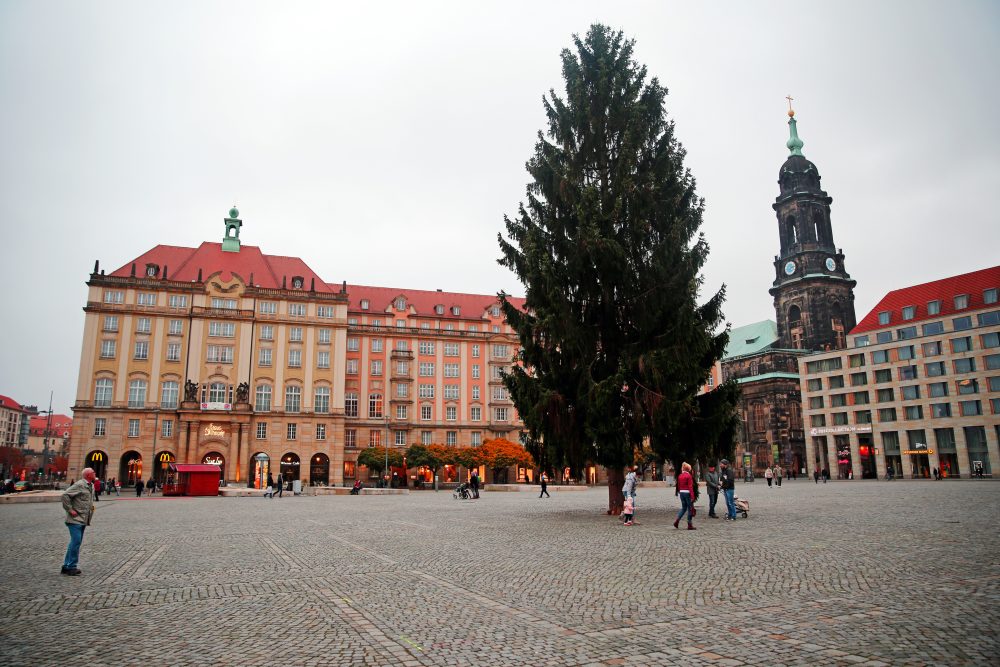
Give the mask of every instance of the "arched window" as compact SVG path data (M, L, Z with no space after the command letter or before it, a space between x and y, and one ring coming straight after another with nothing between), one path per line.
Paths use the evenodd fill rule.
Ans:
M798 243L796 221L794 216L788 216L786 219L786 238L790 246Z
M379 393L371 393L369 396L369 418L382 418L383 414L383 396Z
M831 307L831 326L834 338L835 349L842 349L846 347L845 340L845 335L842 309L839 303L834 303Z
M815 211L813 217L813 223L815 238L818 242L823 243L825 240L823 232L824 226L824 217L822 211Z
M753 431L760 434L766 430L766 406L762 403L754 403L752 409Z
M793 305L789 308L788 315L788 325L789 335L792 343L792 347L796 349L803 349L803 343L804 328L801 319L801 311L798 305Z

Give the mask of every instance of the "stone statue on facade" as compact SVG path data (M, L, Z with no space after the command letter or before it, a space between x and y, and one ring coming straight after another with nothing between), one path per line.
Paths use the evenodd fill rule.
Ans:
M198 391L198 385L194 381L188 380L185 384L184 401L192 401L196 402L198 399L197 395Z
M249 399L249 383L245 382L241 382L237 387L236 392L236 403L247 403Z

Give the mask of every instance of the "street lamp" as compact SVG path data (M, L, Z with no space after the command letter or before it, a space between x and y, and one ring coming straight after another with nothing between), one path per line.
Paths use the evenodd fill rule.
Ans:
M385 485L388 486L390 477L389 472L388 456L389 454L389 433L388 422L389 420L388 413L385 409L385 403L383 403L383 414L384 432L385 438L384 442L385 448L385 467L384 471L385 479Z

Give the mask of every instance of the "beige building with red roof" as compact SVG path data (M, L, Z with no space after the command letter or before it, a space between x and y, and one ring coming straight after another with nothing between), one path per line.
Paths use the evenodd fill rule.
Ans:
M1000 468L1000 266L891 291L848 334L849 348L800 358L808 470L827 468L832 476L841 478L932 477L937 469L943 477L991 476Z
M269 473L311 484L343 485L370 474L355 463L362 448L388 446L403 449L413 443L472 445L502 435L516 439L521 425L500 379L500 369L512 362L517 339L503 320L495 296L328 284L298 258L269 255L238 240L242 222L235 207L226 219L223 243L203 243L196 248L159 245L108 275L96 268L90 279L68 475L78 476L83 467L94 467L102 477L115 477L125 484L153 475L162 480L170 462L220 464L226 483L259 486ZM427 475L426 471L410 470L408 476Z

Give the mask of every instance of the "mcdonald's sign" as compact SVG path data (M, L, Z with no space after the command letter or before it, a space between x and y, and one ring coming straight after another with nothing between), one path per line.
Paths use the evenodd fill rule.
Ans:
M98 462L104 460L104 456L103 452L93 452L88 458L89 461Z
M170 453L164 452L159 455L158 459L160 462L164 462L168 463L173 461L173 457Z

